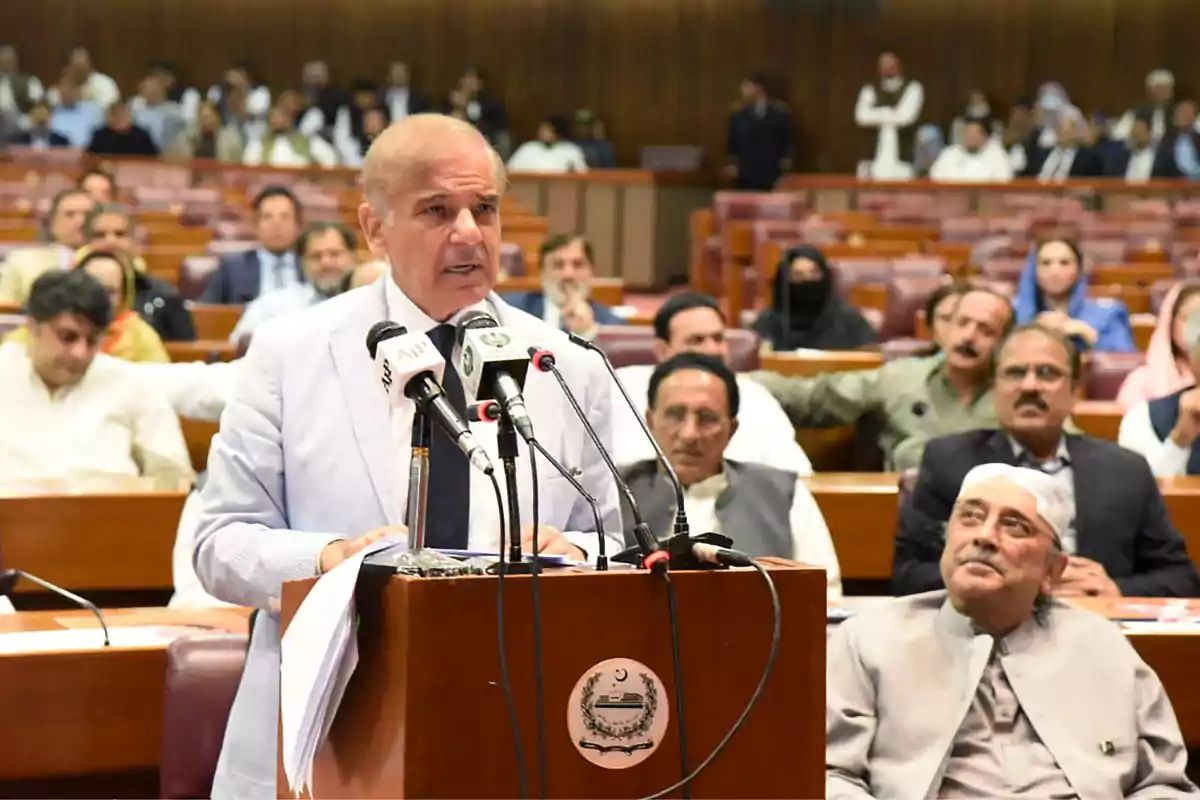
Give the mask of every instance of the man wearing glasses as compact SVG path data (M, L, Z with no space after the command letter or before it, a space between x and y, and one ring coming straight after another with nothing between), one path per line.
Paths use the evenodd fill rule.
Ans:
M1057 333L1035 323L1017 328L1002 345L996 363L993 398L1000 430L979 430L932 439L925 447L916 488L901 510L893 563L893 591L902 595L943 588L938 562L943 550L946 525L965 474L980 464L997 462L1036 469L1052 477L1071 499L1075 513L1062 532L1062 547L1069 560L1053 591L1058 596L1194 596L1200 593L1200 581L1182 538L1169 519L1161 493L1145 459L1114 444L1064 431L1080 375L1080 359L1072 344Z

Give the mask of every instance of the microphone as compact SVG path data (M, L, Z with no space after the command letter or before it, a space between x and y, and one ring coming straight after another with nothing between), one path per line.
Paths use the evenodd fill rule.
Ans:
M435 420L445 433L467 457L473 467L490 476L494 471L491 460L472 434L468 425L446 396L440 382L446 366L445 360L426 334L408 332L406 328L390 321L375 323L367 337L367 349L375 365L376 374L392 406L397 407L404 398L415 402L419 411ZM415 427L421 420L414 420Z
M67 599L89 611L96 616L102 629L105 647L111 646L108 628L100 609L92 602L74 593L22 570L10 569L0 572L0 596L6 596L10 594L20 578L24 578L42 587Z
M607 354L593 342L568 332L568 339L574 344L598 355L602 361L625 402L654 451L659 464L663 469L674 490L676 501L676 515L673 531L674 536L689 536L689 527L685 509L685 500L683 487L675 471L646 425L643 414L639 410L617 373Z
M477 401L496 400L523 439L529 442L535 438L533 427L522 393L529 362L528 356L512 335L498 325L493 317L481 311L469 311L463 315L458 327L457 337L460 350L458 367L467 397Z
M642 557L642 563L645 568L660 571L668 567L669 553L663 550L643 517L632 493L569 386L557 368L554 354L547 350L530 347L527 352L534 367L540 371L552 374L615 481L618 488L633 513L635 522L633 533ZM600 545L603 554L604 543L602 535Z

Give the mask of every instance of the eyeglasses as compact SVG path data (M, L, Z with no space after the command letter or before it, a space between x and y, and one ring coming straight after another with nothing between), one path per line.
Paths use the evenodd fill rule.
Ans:
M1055 383L1066 378L1068 372L1056 366L1044 364L1036 365L1010 365L999 370L999 378L1009 382L1018 382L1023 380L1032 368L1035 379L1040 383Z

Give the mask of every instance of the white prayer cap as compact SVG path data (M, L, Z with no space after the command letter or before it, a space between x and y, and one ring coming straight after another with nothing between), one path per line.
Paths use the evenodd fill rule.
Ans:
M1059 546L1074 516L1074 502L1068 492L1051 476L1039 470L1000 463L988 463L973 467L964 478L959 493L960 499L970 487L994 479L1007 480L1028 492L1035 498L1038 514L1050 527Z
M1188 346L1190 351L1195 352L1200 346L1200 307L1189 313L1185 320L1183 333L1184 341Z
M1175 82L1174 76L1169 70L1163 69L1157 69L1147 73L1146 82L1146 86L1165 85L1174 86Z

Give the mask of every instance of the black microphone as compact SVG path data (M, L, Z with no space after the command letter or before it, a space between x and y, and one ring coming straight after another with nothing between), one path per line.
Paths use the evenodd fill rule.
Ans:
M684 504L685 500L684 489L675 471L646 425L643 415L629 394L606 353L592 342L569 332L568 337L571 342L598 355L601 359L624 400L653 449L659 464L663 469L673 487L676 498L676 515L673 531L674 536L689 536L689 527Z
M467 311L458 323L457 340L460 350L459 370L467 397L477 401L496 400L523 439L528 442L534 438L534 430L522 393L522 389L529 362L524 350L507 330L503 329L493 317L481 311Z
M572 408L614 479L619 490L631 509L635 522L633 533L642 557L643 566L648 569L663 570L668 566L669 553L663 550L643 517L632 493L573 393L556 366L555 357L551 351L530 347L528 351L531 362L536 369L553 375Z
M11 594L15 585L20 578L24 578L75 603L94 614L99 622L104 636L104 646L111 646L108 628L100 609L92 602L76 594L22 570L11 569L0 572L0 596L6 596Z
M376 372L392 406L398 408L405 399L413 401L419 411L436 421L445 433L468 458L472 466L486 474L492 474L493 468L490 458L471 432L469 426L446 396L439 380L448 364L427 335L410 333L402 325L384 320L371 327L366 340L368 352L375 364ZM417 425L422 421L414 419L414 437Z

